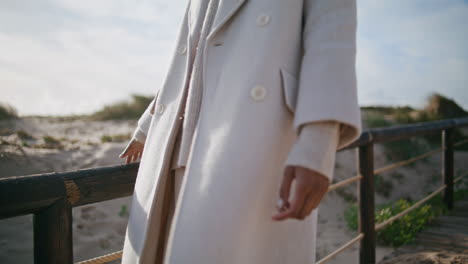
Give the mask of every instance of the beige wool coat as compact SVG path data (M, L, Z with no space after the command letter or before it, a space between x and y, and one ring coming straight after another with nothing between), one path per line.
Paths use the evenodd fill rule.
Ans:
M275 211L277 195L289 151L303 125L329 120L340 122L338 150L353 141L362 133L357 94L355 68L356 40L356 0L220 0L218 12L204 47L203 74L203 99L198 122L169 238L165 263L313 263L315 259L316 211L304 221L290 220L274 223L270 217ZM182 95L187 87L188 59L191 55L188 35L193 18L197 16L197 10L190 8L195 0L188 3L167 74L147 112L154 108L136 182L124 246L123 264L148 262L155 250L150 246L157 235L154 227L159 223L153 219L162 209L158 190L164 186L176 134L181 125Z

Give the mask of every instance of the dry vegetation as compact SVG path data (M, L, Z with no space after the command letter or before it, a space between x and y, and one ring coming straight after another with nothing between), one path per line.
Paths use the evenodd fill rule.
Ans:
M131 102L118 102L114 104L105 106L103 109L90 115L89 118L92 120L111 120L134 119L138 119L143 113L153 98L154 97L150 97L139 95L133 94Z
M17 111L14 107L4 103L0 103L0 120L3 120L17 118L18 116Z

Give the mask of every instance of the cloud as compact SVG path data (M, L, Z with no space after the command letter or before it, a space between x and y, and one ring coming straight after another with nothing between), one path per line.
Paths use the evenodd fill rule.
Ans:
M431 92L436 91L454 99L466 109L468 109L468 95L466 89L468 66L468 36L465 32L466 17L468 17L468 6L466 1L405 1L401 0L391 1L374 1L366 0L358 2L358 48L357 65L361 104L390 104L422 106L427 95Z
M128 98L130 93L154 94L162 83L187 1L141 0L137 1L123 0L42 0L1 0L0 6L0 85L2 100L17 107L20 114L60 114L87 113L100 109L103 105ZM394 0L390 1L358 0L358 43L357 68L360 104L410 105L420 107L429 93L436 91L454 99L468 110L468 94L466 90L468 66L468 35L464 29L468 15L468 5L466 1L414 0Z
M112 1L95 1L101 3L93 9L90 1L75 2L74 1L45 1L44 6L26 7L9 2L1 2L6 8L0 8L0 24L5 26L0 27L0 75L0 86L2 90L2 100L17 107L21 114L62 114L87 113L100 109L105 104L129 98L130 93L155 94L161 84L169 63L169 56L173 50L177 31L182 19L185 3L172 2L170 8L163 1L148 1L135 4L130 1L120 1L114 6ZM170 16L165 12L169 9L173 9ZM149 8L150 2L155 4Z
M163 24L171 20L170 18L171 14L177 13L178 9L182 6L178 3L173 1L165 1L143 0L138 1L118 0L98 0L100 1L86 0L79 1L71 0L55 0L54 2L59 6L63 8L87 17L95 17L102 18L102 17L126 19L147 23L158 23Z

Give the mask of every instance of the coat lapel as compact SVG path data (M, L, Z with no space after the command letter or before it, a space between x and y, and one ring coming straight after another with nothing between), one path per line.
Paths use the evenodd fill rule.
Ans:
M217 13L214 19L212 27L207 37L208 40L212 38L231 18L233 18L236 13L248 0L219 0L219 5Z

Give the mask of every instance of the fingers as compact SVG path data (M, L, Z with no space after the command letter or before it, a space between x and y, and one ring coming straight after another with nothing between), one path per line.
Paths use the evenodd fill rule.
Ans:
M119 156L121 158L125 158L126 156L126 164L137 161L138 159L142 157L142 153L143 151L144 145L139 142L135 140L132 140L127 146L124 150Z
M140 149L138 157L139 158L141 159L142 158L143 150L144 150L144 146Z
M291 216L291 217L302 220L303 219L301 215L301 213L307 205L307 200L310 193L310 191L307 187L309 186L299 183L301 182L297 181L296 189L295 191L297 194L298 198L295 202L297 203L297 205L293 205L291 206L296 208L295 209Z
M301 194L300 194L295 197L291 203L290 207L288 209L273 216L272 219L278 221L284 220L288 218L298 218L298 214L302 207L304 203L305 196Z
M294 176L294 167L290 166L288 166L285 170L284 177L283 175L283 180L280 187L279 195L282 200L286 202L287 201L289 200L290 190Z
M327 194L329 182L326 177L315 172L304 168L292 166L293 170L287 168L280 188L280 197L286 202L290 193L290 189L292 184L292 180L295 180L295 197L288 208L278 208L279 213L278 213L271 218L278 221L289 218L293 218L302 220L309 216L312 212L319 204L326 192Z
M307 196L306 200L302 209L299 213L299 219L304 219L311 214L311 213L318 205L318 203L315 197L317 195L311 194Z
M279 192L279 199L276 207L279 212L283 212L289 208L290 208L289 199L290 187L291 189L292 182L294 178L294 167L288 166L285 170L283 177L283 180L280 187Z
M131 162L135 162L140 158L142 151L138 150L137 150L133 152L131 156L132 156L131 161Z
M305 205L306 200L307 196L307 189L303 186L305 185L296 184L295 193L294 197L288 209L273 216L272 217L273 220L279 221L284 220L288 218L295 218L300 219L300 213Z
M129 151L126 161L126 165L127 164L131 162L134 162L136 159L136 153L133 149L132 151Z
M319 204L328 190L329 183L329 179L324 175L308 169L304 168L298 167L298 171L296 173L296 177L298 181L305 185L309 186L308 191L308 197L303 208L299 214L299 219L303 219L309 215L310 215L313 210L318 207Z
M123 158L127 156L131 146L131 144L128 144L126 147L119 156L121 158Z

